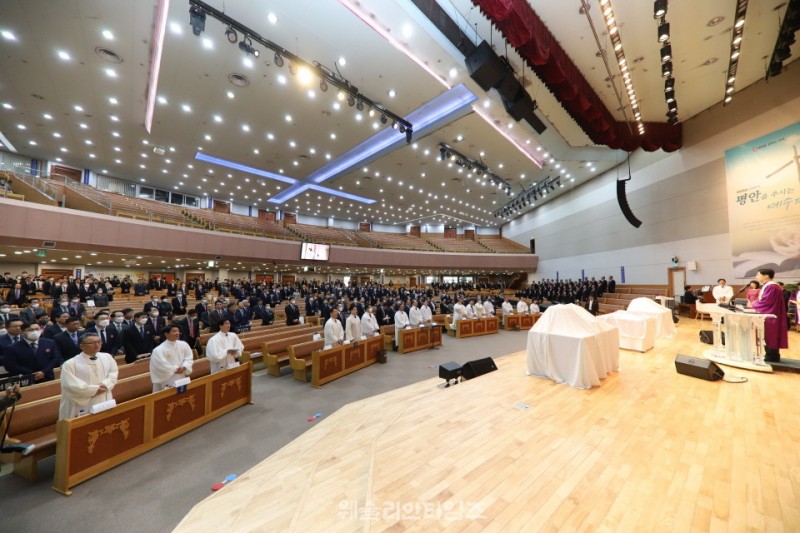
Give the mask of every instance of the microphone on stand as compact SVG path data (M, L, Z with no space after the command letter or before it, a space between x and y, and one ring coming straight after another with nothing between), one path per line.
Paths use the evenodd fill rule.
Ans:
M742 287L737 293L738 294L739 294L745 291L748 287L748 285L746 285Z

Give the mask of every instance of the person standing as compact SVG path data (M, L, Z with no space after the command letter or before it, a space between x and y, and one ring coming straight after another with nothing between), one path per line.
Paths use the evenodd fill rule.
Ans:
M116 384L118 376L118 367L112 355L100 351L102 341L96 333L87 333L81 336L79 343L81 351L78 355L69 359L63 364L60 377L61 383L61 399L59 413L60 420L76 417L83 411L88 413L90 406L114 399L111 392Z
M347 318L345 330L345 339L351 342L356 342L360 340L362 335L361 324L361 320L358 315L358 308L356 304L351 304L350 309L350 316Z
M186 342L180 340L180 327L174 324L164 328L162 335L167 339L153 350L150 357L150 374L153 385L153 392L157 392L174 385L177 380L190 375L192 370L193 358L192 350Z
M413 328L418 327L422 321L422 315L416 300L413 300L410 308L408 313L409 325Z
M209 360L212 374L232 367L241 356L243 352L244 348L243 344L236 333L231 332L231 322L227 317L219 323L220 331L210 338L206 346L206 356Z
M290 301L289 305L285 306L286 324L287 326L296 325L300 323L300 312L298 307L297 307L295 298L293 297Z
M718 285L713 288L712 294L718 304L723 303L729 303L734 295L732 287L728 286L726 281L723 277L718 280Z
M3 353L5 370L11 375L34 374L34 379L36 383L54 380L54 369L62 364L62 359L59 351L54 341L46 338L40 338L41 326L37 323L22 325L22 339L5 348Z
M368 337L372 336L379 332L379 326L376 318L373 312L373 306L369 305L361 319L361 330L362 334Z
M599 310L599 305L594 295L590 294L587 301L585 305L585 309L594 316L596 316Z
M756 279L761 286L760 293L756 301L748 302L748 306L763 314L773 314L777 318L766 318L765 323L765 336L766 351L765 362L780 362L780 348L788 348L788 332L785 302L781 288L774 280L774 269L759 269L756 275Z
M335 308L331 310L330 317L324 327L324 340L325 346L331 346L331 347L340 345L344 339L344 332L339 317L339 310Z

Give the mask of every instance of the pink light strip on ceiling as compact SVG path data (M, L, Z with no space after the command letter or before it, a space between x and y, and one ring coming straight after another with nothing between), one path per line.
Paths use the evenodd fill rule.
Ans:
M148 82L147 99L145 121L145 127L148 134L151 133L160 69L169 5L169 0L159 0L156 10L156 14L152 44L151 62Z

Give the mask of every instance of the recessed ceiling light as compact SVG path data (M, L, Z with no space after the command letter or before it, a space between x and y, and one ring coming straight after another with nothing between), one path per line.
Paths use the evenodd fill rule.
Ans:
M396 92L395 89L390 89L388 92L388 94L390 98L394 98L396 96Z
M117 74L115 70L110 68L106 68L105 71L106 75L112 78L116 78L117 76Z
M7 103L4 103L2 104L3 108L8 109L13 109L13 106L11 104Z
M449 70L449 75L451 78L455 78L458 74L458 70L454 67Z
M213 46L213 41L209 38L207 37L202 38L203 46L206 49L213 49L214 45Z
M187 112L191 112L191 106L188 104L182 104L182 106L181 106L183 111L189 113Z
M27 129L25 128L27 127L23 124L19 124L17 125L18 129L23 130Z
M344 56L340 56L337 61L341 67L346 65L346 60Z
M219 115L213 115L213 120L218 123L221 123L223 120L221 116Z
M170 29L173 33L177 35L181 35L183 32L181 24L180 24L176 22L171 22L170 25Z
M114 115L110 115L110 120L114 122L118 122L119 120L118 116Z
M107 39L108 40L112 40L115 38L114 37L113 33L109 30L103 30L102 33L103 37Z
M30 140L29 143L30 145L35 146L37 145L36 141L32 140Z
M112 134L112 136L116 138L120 137L120 136L119 132L113 131Z
M226 94L229 99L233 99L235 97L235 93L234 92L229 90L229 91L226 92Z
M0 33L6 40L15 41L17 40L14 34L11 32L7 30L2 30Z
M337 139L336 138L336 134L337 133L333 132L330 134L330 138L333 140Z
M286 114L285 117L285 121L288 122L292 122L292 116L290 114Z
M57 53L58 57L62 60L67 61L71 60L71 57L68 52L67 52L63 50L58 50Z
M78 105L74 105L74 110L78 112L83 112L84 110L84 108L82 106Z
M266 136L267 139L270 140L274 140L275 138L274 134L272 133L267 133Z
M109 97L109 103L112 105L117 105L118 103L118 102L117 98L113 97Z
M249 125L247 124L242 124L242 126L241 127L244 132L250 132L251 130Z
M267 16L268 21L272 24L276 24L278 20L277 14L270 12Z
M163 105L167 104L167 99L163 96L158 96L157 99L158 103Z

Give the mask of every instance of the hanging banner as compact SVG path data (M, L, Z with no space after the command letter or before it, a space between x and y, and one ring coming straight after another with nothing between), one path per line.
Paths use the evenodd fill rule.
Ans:
M793 278L800 275L800 122L726 151L725 156L727 184L729 226L734 273L736 278L752 279L759 268L770 268L776 271L776 277Z

